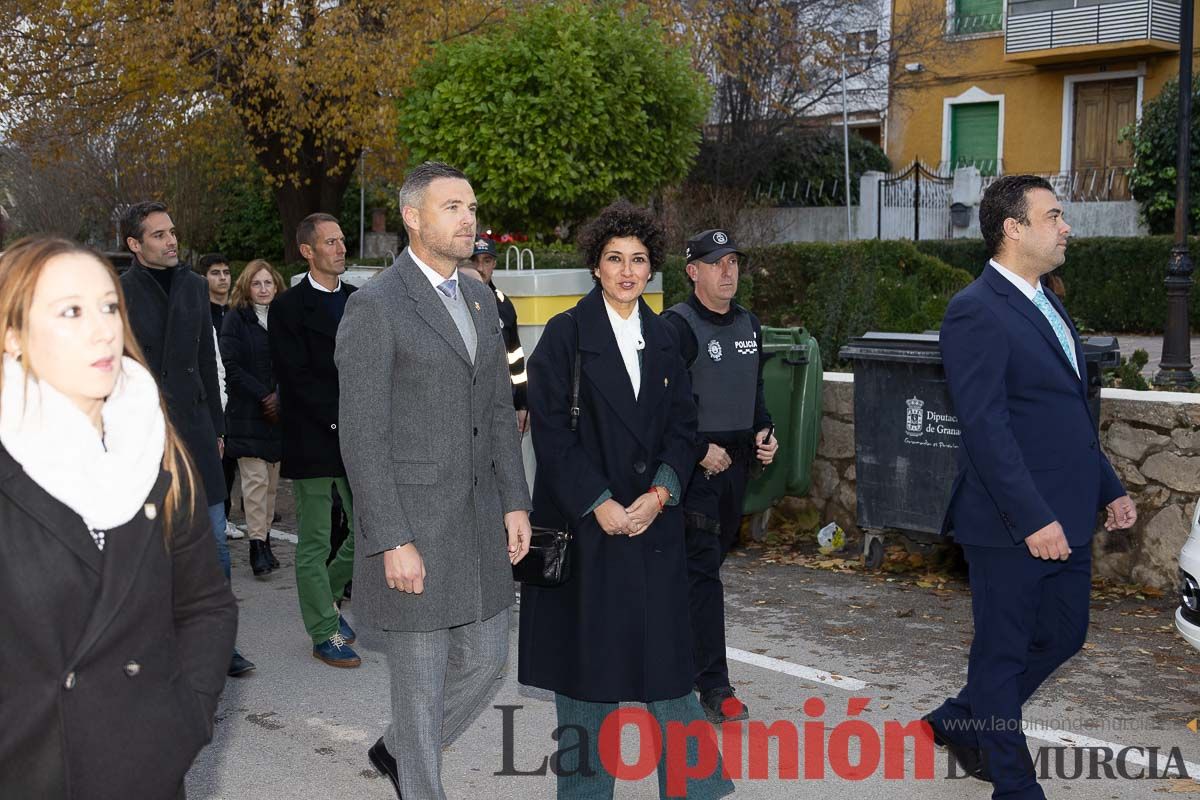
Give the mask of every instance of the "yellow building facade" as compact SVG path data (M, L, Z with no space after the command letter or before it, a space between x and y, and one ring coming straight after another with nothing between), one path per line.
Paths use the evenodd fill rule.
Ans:
M900 27L919 16L928 28L906 48L898 47L891 82L885 150L897 169L917 159L944 172L971 164L987 174L1010 173L1071 174L1086 199L1127 199L1124 170L1133 164L1128 143L1120 141L1120 130L1137 120L1145 103L1159 94L1165 82L1179 73L1179 0L893 0L893 24ZM1196 26L1194 42L1200 42L1200 25Z

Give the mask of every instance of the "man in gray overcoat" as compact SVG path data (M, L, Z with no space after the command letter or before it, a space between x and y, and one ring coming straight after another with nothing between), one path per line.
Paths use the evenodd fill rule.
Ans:
M509 608L515 599L511 567L528 552L530 501L521 458L504 344L491 290L474 280L459 280L456 265L471 254L476 230L476 199L463 173L444 164L426 162L408 174L399 196L410 245L395 263L350 297L338 332L335 358L340 378L340 445L356 504L354 602L359 622L380 631L392 675L392 723L368 753L374 767L390 778L400 798L445 800L440 778L441 748L463 730L489 695L508 657Z

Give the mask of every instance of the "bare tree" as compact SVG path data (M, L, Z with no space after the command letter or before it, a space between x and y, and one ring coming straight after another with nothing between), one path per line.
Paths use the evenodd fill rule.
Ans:
M745 187L776 155L773 145L781 136L841 110L842 71L845 66L847 86L855 106L885 109L888 99L888 79L897 53L922 52L940 37L945 11L943 0L920 0L901 18L892 18L888 0L692 0L690 28L694 37L696 58L716 87L716 97L705 135L709 141L706 182Z

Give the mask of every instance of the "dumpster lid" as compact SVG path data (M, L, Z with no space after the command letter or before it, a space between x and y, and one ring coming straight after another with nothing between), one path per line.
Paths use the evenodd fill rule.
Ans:
M853 338L839 350L839 358L845 360L917 362L924 363L940 363L939 334L935 332L929 333L908 333L868 332L862 336Z
M1092 336L1081 336L1082 348L1086 362L1098 364L1100 369L1109 369L1119 367L1121 360L1120 348L1117 338L1112 336Z
M1089 335L1080 337L1081 343L1085 352L1091 351L1116 352L1120 350L1117 337L1111 336L1105 336Z

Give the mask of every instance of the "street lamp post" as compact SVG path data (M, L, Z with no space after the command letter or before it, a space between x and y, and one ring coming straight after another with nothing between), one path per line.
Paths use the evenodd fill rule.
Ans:
M1176 201L1174 226L1175 240L1169 259L1165 281L1167 297L1167 316L1160 369L1154 378L1154 384L1162 386L1190 387L1195 383L1190 352L1189 296L1192 285L1193 264L1189 253L1187 237L1190 206L1189 188L1190 168L1190 129L1192 98L1192 61L1194 10L1195 0L1182 0L1180 20L1180 45Z

